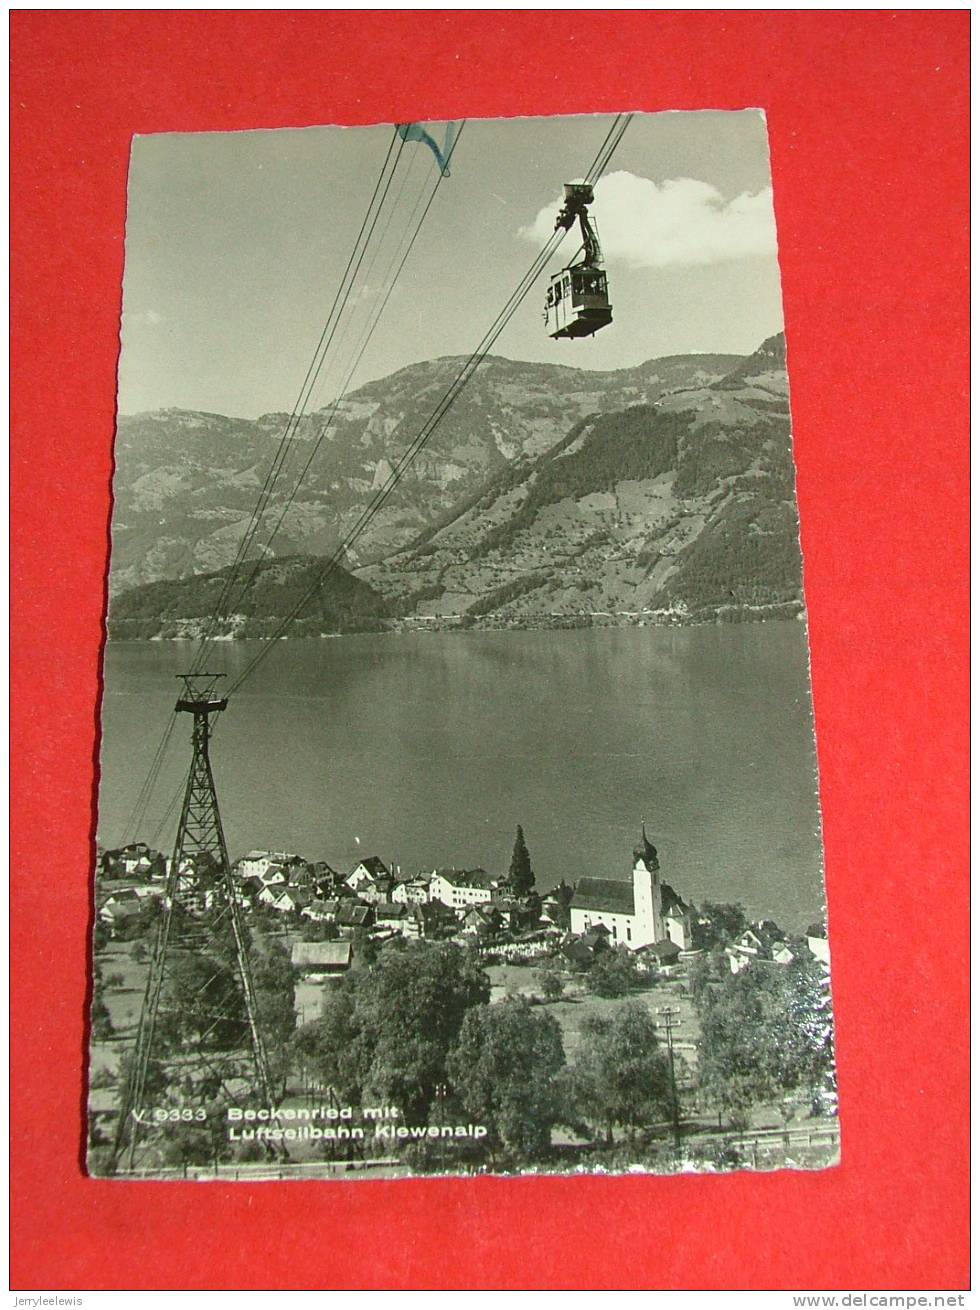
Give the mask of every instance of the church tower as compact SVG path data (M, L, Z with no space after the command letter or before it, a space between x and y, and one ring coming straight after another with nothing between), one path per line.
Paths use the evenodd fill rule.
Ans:
M641 831L641 841L634 849L633 881L634 903L634 912L636 927L633 942L634 946L647 945L663 940L666 934L663 922L661 889L657 851L647 837L644 824Z

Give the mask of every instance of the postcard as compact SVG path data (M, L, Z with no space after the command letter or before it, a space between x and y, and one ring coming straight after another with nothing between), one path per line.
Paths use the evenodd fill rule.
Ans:
M750 109L137 136L130 165L102 728L88 1097L88 1168L95 1177L210 1180L363 1179L440 1175L822 1169L840 1158L828 936L778 248L765 116Z

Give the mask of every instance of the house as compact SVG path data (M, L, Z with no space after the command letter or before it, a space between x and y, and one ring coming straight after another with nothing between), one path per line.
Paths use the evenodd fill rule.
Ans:
M380 929L390 929L399 932L403 932L409 923L415 924L416 918L414 913L415 907L407 904L391 901L381 901L374 904L374 922L376 927Z
M434 901L438 901L457 910L476 904L489 904L493 896L494 880L484 869L467 870L441 869L433 871L429 881L429 898Z
M456 916L451 908L438 901L432 901L413 906L422 937L429 939L454 930L456 926Z
M120 848L104 851L100 863L101 871L110 878L117 878L123 876L149 877L162 875L165 866L164 857L143 842L135 842Z
M823 963L829 965L830 961L829 944L826 926L821 922L817 922L806 928L806 937L807 945L812 955Z
M358 895L364 895L365 889L372 888L381 880L391 880L391 871L378 856L368 856L355 866L345 880L348 887Z
M660 967L667 968L677 963L681 949L673 940L665 939L644 949L656 962Z
M312 867L308 864L304 862L296 865L285 866L290 887L291 886L308 890L312 893L316 890L315 876Z
M390 899L395 884L394 877L390 876L378 876L374 881L362 884L361 889L356 893L361 899L370 904L376 904Z
M123 887L111 894L103 903L103 909L115 906L131 905L138 910L140 906L140 899L134 887Z
M754 960L764 958L765 950L762 939L750 928L746 928L725 950L725 954L729 961L729 965L732 973L737 974Z
M325 861L318 861L309 867L309 881L319 897L328 899L336 887L343 882L342 876Z
M249 877L240 881L239 886L239 890L241 897L255 903L260 899L260 894L263 890L263 886L259 878Z
M254 898L260 903L282 913L298 912L314 899L311 890L273 882L260 887Z
M132 889L138 899L144 902L164 896L164 887L142 884L133 887Z
M335 921L340 928L346 929L365 928L370 927L374 920L374 910L372 906L351 900L341 901Z
M224 886L220 883L212 883L198 889L197 895L200 908L207 911L226 904L227 899Z
M593 961L598 953L608 948L609 930L601 922L596 928L580 935L568 934L563 941L561 947L562 954L574 963L587 968Z
M732 973L737 974L755 960L770 961L775 959L774 951L784 956L779 963L791 963L794 957L786 945L782 931L772 920L761 920L748 926L725 950Z
M129 897L123 893L117 893L108 899L99 910L98 918L109 927L110 931L114 933L127 924L131 923L141 915L143 908L141 900L134 895Z
M306 863L298 855L287 852L252 850L238 860L235 867L240 877L259 877L266 881L264 876L272 866L279 866L283 874L281 881L287 881L286 868Z
M501 925L516 930L521 926L522 919L528 917L523 909L520 901L505 892L494 890L489 903L480 907L482 910L495 912L499 919Z
M292 947L291 960L293 967L301 973L325 976L340 976L348 970L351 963L352 945L351 941L331 941L327 942L295 942Z
M280 913L300 913L304 907L310 903L313 895L304 889L293 887L271 889L274 896L272 907Z
M665 936L677 945L680 951L690 951L693 946L694 913L691 907L685 903L669 884L663 883L661 887L661 911Z
M391 894L391 900L397 903L413 904L423 904L429 901L429 880L422 876L396 883Z
M324 900L320 899L313 899L307 904L303 906L300 912L302 916L307 918L314 922L335 922L340 902L335 899Z
M492 906L471 906L464 914L462 918L462 934L483 937L492 935L500 930L505 920L499 910Z
M286 885L288 879L286 866L276 862L268 862L259 873L242 874L239 867L239 876L243 882L256 882L260 888L274 888Z

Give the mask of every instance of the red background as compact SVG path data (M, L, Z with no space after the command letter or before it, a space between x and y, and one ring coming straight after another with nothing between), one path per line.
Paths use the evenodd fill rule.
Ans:
M967 335L966 240L968 15L962 12L20 12L13 15L13 556L12 1145L13 1285L20 1289L216 1287L961 1288L967 1286ZM814 1175L197 1185L89 1181L79 1168L90 851L128 152L132 133L531 114L756 106L768 112L786 313L826 845L843 1122L843 1165Z

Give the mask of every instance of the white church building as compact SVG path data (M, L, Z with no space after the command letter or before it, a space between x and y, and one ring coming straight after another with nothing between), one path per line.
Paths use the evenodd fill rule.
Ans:
M602 924L609 930L610 944L623 945L632 950L669 940L686 952L692 945L692 917L690 909L668 884L662 883L656 849L648 840L644 828L640 844L635 849L631 879L585 878L579 880L570 907L572 934L582 934Z

